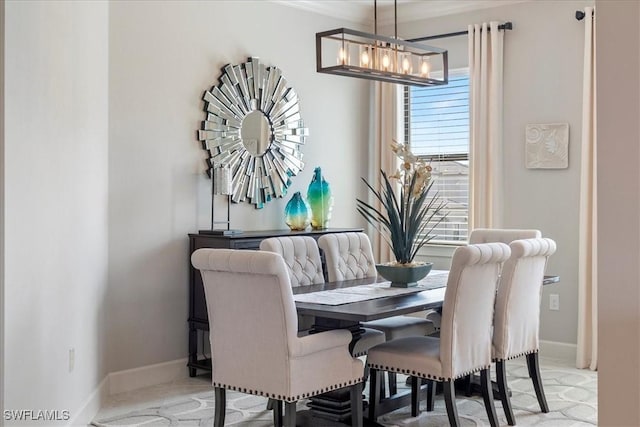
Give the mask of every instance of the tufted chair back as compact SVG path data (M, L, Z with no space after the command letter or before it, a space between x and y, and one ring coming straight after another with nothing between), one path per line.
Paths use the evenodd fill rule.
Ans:
M454 253L443 304L440 340L440 360L442 364L442 373L445 379L454 379L475 371L487 368L491 363L491 353L493 310L496 294L496 287L502 264L510 256L510 247L502 243L488 243L458 247Z
M504 265L498 290L495 307L493 342L494 359L505 360L533 352L539 350L539 327L541 296L541 290L548 257L556 252L556 245L553 240L546 238L533 238L535 239L517 240L510 243L511 255Z
M213 382L215 387L265 396L287 402L291 402L330 390L361 382L363 374L362 362L351 357L348 350L351 334L344 330L329 331L302 337L297 336L296 310L288 275L288 269L281 255L269 252L245 250L213 249L198 249L191 255L192 265L201 271L211 329L210 338L212 353Z
M308 236L287 236L264 239L260 244L260 250L272 252L280 254L283 258L289 270L289 274L291 282L291 286L296 287L320 283L324 283L321 258L316 240Z
M479 228L472 230L469 236L469 244L479 244L500 242L501 243L509 244L514 240L520 239L537 238L541 238L541 233L539 230L531 229L500 229ZM432 311L425 316L434 323L433 324L436 330L440 330L441 317L438 312Z
M318 246L324 251L329 282L335 281L357 279L377 276L371 243L367 235L363 233L348 232L344 233L327 234L322 236L318 239Z
M541 231L534 229L495 229L479 228L471 231L469 238L469 244L475 244L499 242L509 244L515 240L520 239L541 238Z

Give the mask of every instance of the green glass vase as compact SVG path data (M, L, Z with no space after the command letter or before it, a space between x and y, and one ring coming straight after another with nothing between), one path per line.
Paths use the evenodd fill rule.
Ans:
M331 217L331 213L333 205L333 198L331 189L329 184L324 178L320 167L315 167L314 174L312 180L308 188L307 196L307 200L311 209L311 224L313 229L325 229Z
M305 230L310 223L310 210L306 202L302 197L300 192L295 192L294 194L285 207L285 222L291 230L296 231Z

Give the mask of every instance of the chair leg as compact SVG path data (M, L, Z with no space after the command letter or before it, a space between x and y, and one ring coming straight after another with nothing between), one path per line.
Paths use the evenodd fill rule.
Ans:
M370 372L369 383L369 414L368 419L375 422L377 420L376 411L376 407L380 400L380 388L379 383L382 377L382 372L376 369L371 368Z
M277 400L269 398L269 402L273 411L273 425L277 427L282 427L283 423L283 412L282 401Z
M366 387L367 383L369 380L370 374L370 370L369 366L365 363L363 381L363 388ZM383 381L380 381L379 384L380 394L381 398L385 398L385 385Z
M284 407L285 405L284 418L283 427L296 427L296 402L285 402Z
M215 387L214 390L215 401L214 420L214 427L222 427L224 426L226 407L226 389L219 387Z
M351 421L352 427L363 427L363 404L362 397L363 387L363 383L359 383L354 385L350 387Z
M419 400L420 392L419 394L421 382L420 378L411 375L411 416L416 418L419 414Z
M460 425L455 399L455 387L454 380L451 379L444 382L444 388L443 392L445 400L445 403L449 421L450 427L457 427Z
M471 397L472 395L472 380L473 374L468 374L464 379L464 384L465 396L467 397Z
M393 396L393 395L397 394L397 377L395 372L388 372L387 374L388 376L388 380L389 396Z
M506 370L506 361L496 361L496 374L499 391L502 404L508 424L512 426L516 425L515 419L512 408L510 400L509 393L507 385Z
M430 412L434 410L435 397L436 393L436 386L434 381L428 381L427 386L427 411Z
M364 368L363 378L365 382L368 380L370 373L370 369L366 362L365 361Z
M480 371L481 375L481 386L483 398L486 410L491 427L498 427L499 425L494 402L493 396L493 392L490 377L490 371L488 368Z
M540 373L538 353L536 352L527 355L527 362L529 369L530 374L534 387L537 398L542 412L548 414L549 410L545 395L544 393L542 381Z

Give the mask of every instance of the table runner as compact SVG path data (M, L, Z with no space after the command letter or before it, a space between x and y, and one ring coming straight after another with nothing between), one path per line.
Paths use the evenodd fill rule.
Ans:
M400 288L390 287L390 282L383 282L372 284L308 293L294 295L294 301L299 302L329 305L339 305L398 295L417 293L426 290L440 288L446 286L448 271L444 270L432 270L426 278L418 282L417 286L409 288Z

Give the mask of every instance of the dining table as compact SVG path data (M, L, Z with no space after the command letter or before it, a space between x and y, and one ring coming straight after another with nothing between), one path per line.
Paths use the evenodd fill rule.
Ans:
M389 282L380 277L373 277L317 284L292 288L296 308L298 315L313 316L314 321L310 334L335 329L348 329L352 334L351 350L364 331L361 323L375 320L430 310L441 311L444 300L449 271L444 270L432 270L425 278L418 282L416 286L408 288L392 288ZM306 415L307 419L306 425L342 425L350 419L350 404L349 393L338 390L311 399L309 404L311 411ZM400 392L387 401L380 409L380 413L387 413L410 404L410 392ZM559 276L544 276L543 286L559 282ZM365 419L365 426L379 426L375 422Z

